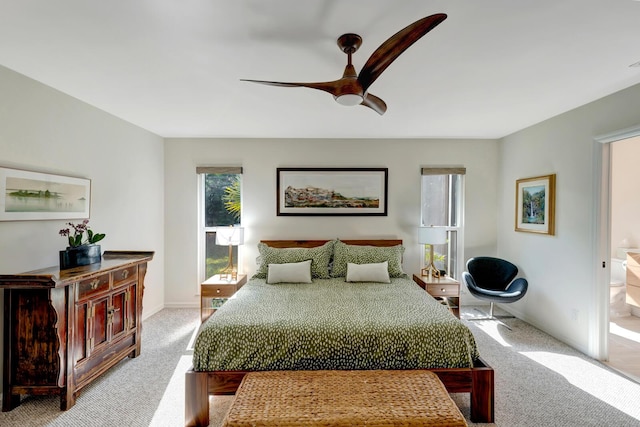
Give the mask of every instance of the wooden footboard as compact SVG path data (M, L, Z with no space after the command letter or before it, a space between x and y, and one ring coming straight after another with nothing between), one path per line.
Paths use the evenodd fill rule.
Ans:
M470 417L472 422L485 423L494 423L494 370L480 358L473 368L439 369L432 369L438 376L450 393L470 393ZM225 371L197 372L190 368L185 377L185 426L209 426L209 396L234 394L247 371Z
M452 369L431 369L437 375L450 393L470 393L470 417L472 422L485 423L494 423L494 370L484 360L479 359L471 369L466 368Z

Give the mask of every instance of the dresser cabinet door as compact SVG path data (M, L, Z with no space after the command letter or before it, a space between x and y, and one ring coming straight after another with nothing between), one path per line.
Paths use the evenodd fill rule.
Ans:
M76 323L74 357L74 361L78 362L91 355L93 352L109 342L109 323L108 311L109 313L110 296L103 296L103 297L76 303Z
M108 330L109 324L109 318L108 316L110 304L110 296L106 296L101 298L93 300L91 302L92 311L90 320L92 333L90 350L89 355L95 350L97 350L101 345L106 344L110 339Z
M128 331L136 327L137 321L137 306L138 284L134 282L128 289L128 297L126 303L126 317L125 321L126 325L126 330Z
M113 294L111 298L111 304L109 308L109 320L111 332L111 340L116 339L127 331L126 322L127 301L129 292L129 287L121 289Z

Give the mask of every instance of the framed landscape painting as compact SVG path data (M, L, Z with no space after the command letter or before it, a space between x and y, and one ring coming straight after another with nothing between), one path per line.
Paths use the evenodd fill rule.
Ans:
M277 168L277 216L295 215L324 216L328 215L345 216L365 216L370 215L387 216L387 206L388 168Z
M0 221L37 220L64 219L87 219L90 215L90 179L85 179L21 170L0 167Z
M516 180L516 219L515 230L518 231L554 235L555 233L555 190L556 174Z

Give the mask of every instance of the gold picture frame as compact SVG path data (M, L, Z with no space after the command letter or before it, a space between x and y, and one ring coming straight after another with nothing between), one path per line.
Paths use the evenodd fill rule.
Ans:
M542 176L520 179L516 180L515 231L543 234L550 235L555 235L555 206L556 174L551 174Z

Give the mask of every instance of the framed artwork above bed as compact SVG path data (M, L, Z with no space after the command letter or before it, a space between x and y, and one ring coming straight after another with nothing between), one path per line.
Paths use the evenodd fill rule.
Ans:
M388 168L277 168L277 216L387 216Z

